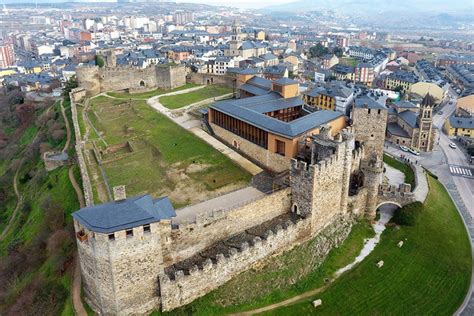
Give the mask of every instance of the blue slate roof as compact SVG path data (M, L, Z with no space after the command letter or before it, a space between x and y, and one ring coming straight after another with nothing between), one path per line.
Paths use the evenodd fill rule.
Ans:
M407 110L407 111L400 112L398 116L404 121L411 127L413 128L417 128L418 126L417 120L418 114L414 112Z
M251 84L245 83L239 87L239 89L247 92L257 96L263 95L269 93L269 90L267 89L261 88L257 86Z
M274 82L280 85L287 85L298 84L298 82L292 79L287 78L285 77L286 78L281 78L275 81Z
M417 106L411 102L410 101L403 100L399 101L393 102L394 106L398 108L417 108Z
M275 91L265 95L241 99L234 99L217 102L211 105L211 108L248 123L261 129L288 138L293 138L304 133L334 120L344 115L339 112L323 110L310 113L292 121L288 122L281 121L266 115L264 113L292 107L303 106L303 102L300 97L286 98L281 98Z
M105 233L110 233L160 221L163 219L170 219L176 215L173 207L167 197L162 197L154 200L149 194L132 197L121 201L114 201L83 208L73 213L72 216L84 226L88 229L94 232Z
M452 128L457 128L474 129L474 119L471 117L457 117L453 115L452 114L449 118L449 122Z
M387 125L387 129L390 134L406 138L410 138L410 137L407 131L406 131L400 126L396 123L388 123Z
M260 88L264 89L271 90L272 86L272 81L261 77L255 76L253 77L247 81L247 83Z

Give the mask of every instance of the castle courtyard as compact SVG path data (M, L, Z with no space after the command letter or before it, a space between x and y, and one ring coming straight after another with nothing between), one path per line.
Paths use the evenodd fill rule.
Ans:
M89 155L95 152L95 156L99 156L99 161L88 158L89 168L96 169L96 190L101 186L103 191L122 184L126 185L127 193L131 195L149 193L155 196L168 195L175 206L179 207L199 202L246 186L251 176L225 156L191 133L181 128L164 115L155 111L143 101L114 99L102 96L91 100L84 123L90 123L91 139L87 145Z

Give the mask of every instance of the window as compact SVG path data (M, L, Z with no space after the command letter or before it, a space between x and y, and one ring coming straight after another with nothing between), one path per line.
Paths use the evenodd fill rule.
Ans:
M381 110L379 108L377 112L379 114L381 114Z
M148 224L144 225L143 224L143 229L144 233L150 233L151 231L150 225Z
M132 237L133 235L133 229L128 229L130 230L126 230L126 237Z
M278 140L276 140L276 153L277 153L281 155L285 156L285 142Z
M368 109L368 114L371 114L371 109Z
M115 235L116 234L112 233L108 235L109 240L113 240L111 241L115 240Z

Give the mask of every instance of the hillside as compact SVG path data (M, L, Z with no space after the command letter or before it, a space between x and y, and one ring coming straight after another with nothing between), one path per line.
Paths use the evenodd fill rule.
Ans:
M23 94L15 89L0 97L0 195L0 315L45 315L62 314L69 315L73 314L70 293L73 254L75 249L72 222L70 214L80 206L68 176L69 172L77 177L79 171L73 166L66 166L47 172L41 157L44 152L54 150L60 151L68 148L66 125L61 111L60 102L47 99L41 102L30 102L25 100ZM68 149L69 156L74 156L74 150ZM66 115L70 115L66 101Z

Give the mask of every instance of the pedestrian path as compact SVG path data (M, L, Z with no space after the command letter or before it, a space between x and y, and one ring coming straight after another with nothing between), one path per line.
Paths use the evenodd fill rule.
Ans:
M474 169L465 166L453 165L449 165L449 169L452 175L455 176L461 176L470 178L474 178Z

